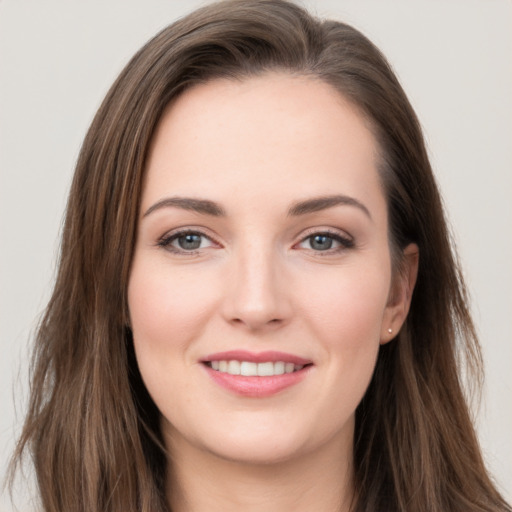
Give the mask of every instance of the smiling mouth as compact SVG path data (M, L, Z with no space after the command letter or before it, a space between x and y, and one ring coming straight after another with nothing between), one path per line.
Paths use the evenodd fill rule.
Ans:
M232 350L208 355L200 361L214 383L234 394L246 398L266 398L277 394L302 382L310 373L310 369L314 366L313 361L292 354L276 351L254 352L243 350Z
M268 377L294 373L311 364L295 364L291 362L277 361L258 362L231 360L215 360L213 361L205 361L204 364L217 372L232 375L237 375L251 377Z

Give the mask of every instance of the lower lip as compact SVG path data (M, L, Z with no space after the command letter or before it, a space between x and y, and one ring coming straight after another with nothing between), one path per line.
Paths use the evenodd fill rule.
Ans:
M311 366L307 366L300 370L290 373L279 375L263 377L261 376L249 376L233 375L215 370L204 364L204 366L208 374L213 381L225 389L242 396L260 398L271 396L276 394L301 382L308 375Z

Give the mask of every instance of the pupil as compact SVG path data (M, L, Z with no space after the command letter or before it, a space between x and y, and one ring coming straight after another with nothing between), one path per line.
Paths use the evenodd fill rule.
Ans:
M329 237L324 235L315 235L312 239L311 245L313 249L322 250L327 250L331 248L333 240Z
M178 241L179 245L182 249L188 250L192 250L197 249L201 246L201 236L196 234L189 234L178 237Z

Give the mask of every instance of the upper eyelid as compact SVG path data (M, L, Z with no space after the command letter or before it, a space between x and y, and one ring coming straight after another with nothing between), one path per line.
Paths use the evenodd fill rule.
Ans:
M338 228L323 226L316 226L303 230L294 236L294 245L303 241L316 234L322 234L331 236L354 242L354 237L345 230ZM201 226L184 226L171 229L158 238L157 243L188 233L201 235L213 242L217 244L222 245L219 238L213 234L211 234L209 229Z
M205 238L214 246L222 246L221 242L215 237L206 233L202 229L192 228L178 228L168 231L157 239L155 245L169 250L173 242L181 236L188 234L196 234ZM201 248L189 251L183 249L175 248L174 253L192 254L205 249L206 248Z
M205 237L213 241L218 242L215 236L209 233L206 229L202 227L186 226L187 227L174 228L165 232L162 236L159 237L159 240L161 240L175 236L189 233L192 234L197 234Z
M218 248L222 246L215 238L203 232L202 230L186 228L178 228L167 232L156 240L155 247L162 249L176 257L188 257L190 258L198 256L205 250L212 248ZM190 250L174 246L174 243L182 236L186 235L191 234L198 235L208 240L211 245L207 247L200 247L196 249L190 249Z
M293 248L297 248L297 247L316 235L324 235L333 239L340 246L321 251L320 251L314 249L302 248L310 253L311 251L316 255L326 257L330 255L332 256L356 247L355 238L344 230L328 227L330 228L319 228L315 227L310 229L309 232L302 233L299 241L294 243Z
M353 241L354 241L354 237L345 230L337 228L329 227L313 227L305 230L298 234L296 238L302 241L316 234L323 234L335 236Z

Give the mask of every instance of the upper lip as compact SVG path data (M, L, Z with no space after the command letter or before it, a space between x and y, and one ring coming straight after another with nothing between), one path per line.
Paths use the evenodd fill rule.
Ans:
M243 350L231 350L212 354L211 354L202 359L202 362L206 362L228 360L246 361L258 363L267 362L276 362L281 361L287 363L292 363L298 365L303 365L312 364L312 361L292 354L276 351L251 352Z

